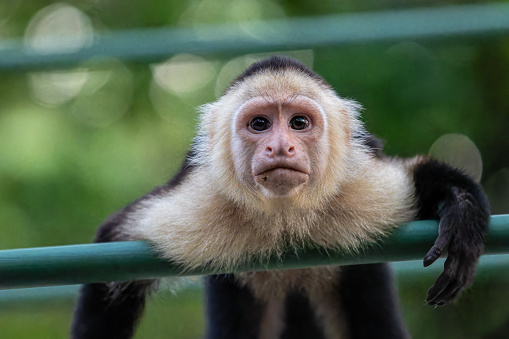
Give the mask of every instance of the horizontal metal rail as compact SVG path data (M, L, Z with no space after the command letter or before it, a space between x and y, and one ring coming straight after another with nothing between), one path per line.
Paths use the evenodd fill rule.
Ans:
M50 247L6 250L0 251L0 288L9 288L37 286L64 285L103 281L143 279L177 275L196 275L216 273L228 273L208 267L192 270L186 270L171 262L158 258L147 242L133 241ZM400 227L390 236L382 242L373 246L358 254L346 254L323 249L303 250L286 254L281 258L274 258L266 262L253 262L239 267L237 271L248 271L274 269L286 269L325 265L341 265L393 261L420 260L432 246L437 235L438 225L437 221L415 221ZM498 215L491 218L486 253L491 254L509 253L509 215Z
M7 289L0 290L0 304L13 303L17 303L21 301L43 301L59 299L67 299L76 297L81 285L67 285L65 286L55 286ZM442 272L444 259L439 259L435 264L423 269L422 260L401 261L392 263L392 268L398 281L406 283L423 282L428 278L431 282ZM509 281L509 254L492 255L484 255L479 262L476 278L476 282L486 283L490 283L494 281ZM201 281L193 280L179 284L179 289L183 288L187 289L192 288L198 289L202 287ZM158 293L163 293L169 291L174 295L174 288L167 289L163 287Z
M10 70L69 67L93 58L111 57L144 62L159 61L179 53L209 54L213 53L228 54L237 54L270 51L276 51L371 42L384 42L410 39L414 40L425 39L462 38L482 36L495 36L509 33L509 3L489 3L482 4L361 13L354 13L308 18L299 18L284 20L260 21L245 22L241 24L228 24L212 26L201 26L193 28L169 28L130 30L94 36L93 44L72 52L37 53L19 41L5 41L0 44L0 70Z

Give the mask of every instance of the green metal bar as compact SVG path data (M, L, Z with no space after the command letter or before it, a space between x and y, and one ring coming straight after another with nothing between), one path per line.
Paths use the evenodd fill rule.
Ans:
M0 69L11 70L73 66L91 58L112 57L137 61L159 61L178 53L193 53L197 54L224 53L234 54L293 49L372 42L382 42L404 40L433 39L459 37L495 36L509 33L509 3L490 3L482 4L364 13L343 14L311 18L299 18L283 20L243 22L242 28L232 24L212 26L202 26L191 29L156 29L132 30L95 36L93 45L71 53L37 53L24 46L21 42L11 41L0 43Z
M44 301L56 299L67 299L75 297L79 291L80 285L68 285L64 286L55 286L43 287L21 288L0 290L0 304L4 305L7 303L17 303L21 301ZM442 272L443 268L444 259L439 259L435 264L427 268L423 268L422 260L416 260L396 262L392 263L393 270L397 279L405 282L422 281L426 278L434 279ZM487 255L482 257L479 262L476 279L477 282L509 281L509 254L500 254L498 255ZM185 284L182 288L201 288L200 282L193 280L193 284Z
M175 275L195 275L215 273L228 273L216 271L211 268L203 268L185 271L177 265L158 258L147 243L139 241L37 248L19 249L0 251L0 288L78 284L99 281L126 280L161 277ZM318 249L288 253L280 259L274 258L266 262L255 262L239 267L238 271L300 268L321 265L339 265L393 261L417 260L422 258L433 244L437 234L438 225L436 221L416 221L400 227L382 243L372 246L361 253L353 255ZM492 216L487 244L487 254L509 253L509 215Z
M68 299L77 296L80 286L81 285L68 285L64 286L35 287L31 288L20 288L16 289L0 290L0 309L8 303L16 303L27 300L31 302L38 301L44 301L60 299Z

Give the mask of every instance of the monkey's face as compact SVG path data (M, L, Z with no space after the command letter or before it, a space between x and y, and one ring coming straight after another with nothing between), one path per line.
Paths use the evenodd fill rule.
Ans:
M262 96L255 97L249 100L239 109L235 125L235 133L240 139L245 154L249 157L251 178L261 189L264 194L271 196L288 196L306 185L318 175L312 162L318 161L317 157L321 153L316 149L319 141L324 137L324 131L325 119L322 110L314 100L302 95L299 95L284 99L280 99Z

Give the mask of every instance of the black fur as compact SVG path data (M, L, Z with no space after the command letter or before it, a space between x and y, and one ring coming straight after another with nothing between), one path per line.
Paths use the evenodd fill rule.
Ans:
M330 86L322 77L310 69L300 62L290 58L282 56L273 56L271 57L254 63L241 74L232 84L233 85L244 81L251 76L259 74L268 71L274 72L288 70L294 70L302 73L310 77L327 86Z
M444 267L444 271L429 290L426 301L431 305L444 305L457 296L459 292L473 282L476 264L484 249L484 237L487 232L490 214L489 203L482 189L473 179L456 169L432 159L428 159L415 167L414 173L414 179L419 208L418 219L440 219L439 235L434 245L424 258L424 265L428 266L438 259L442 254L448 254Z
M339 291L343 308L346 315L346 321L349 326L350 334L350 339L396 339L411 338L404 324L399 311L398 299L394 290L392 274L389 265L385 264L372 264L345 266L341 268L341 282Z
M372 153L375 157L380 158L386 157L384 153L383 152L384 146L384 142L380 139L370 134L366 134L368 135L358 136L356 137L362 137L363 139L364 145L368 146ZM356 136L352 136L355 138Z
M299 292L295 292L288 295L285 302L285 313L284 322L285 326L280 339L304 339L308 338L319 339L324 339L324 333L318 323L307 296Z
M140 317L144 309L146 293L154 281L132 281L134 282L115 283L114 287L105 283L94 283L84 285L81 289L79 302L74 315L74 319L71 332L72 338L89 339L117 339L131 338Z
M248 288L239 284L233 275L230 274L226 275L215 275L206 277L205 286L207 326L205 339L217 339L221 338L228 339L244 338L249 339L257 339L259 335L261 317L263 313L263 307L261 303L256 301L254 297Z

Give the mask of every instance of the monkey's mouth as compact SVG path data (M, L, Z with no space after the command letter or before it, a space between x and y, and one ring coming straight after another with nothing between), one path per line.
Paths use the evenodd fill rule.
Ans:
M304 169L298 167L278 166L273 166L262 168L254 176L254 181L274 194L279 196L283 196L288 194L295 188L305 183L309 180L309 172Z
M290 175L290 176L302 174L304 175L308 175L308 173L306 173L300 170L294 168L282 167L277 167L270 169L260 173L254 176L257 177L261 177L263 181L267 181L269 177L278 176L285 176Z
M299 172L309 176L310 172L308 168L298 163L294 164L278 163L271 164L266 164L265 166L261 166L253 171L254 177L268 175L277 173L284 174L284 173L289 174L293 172Z

